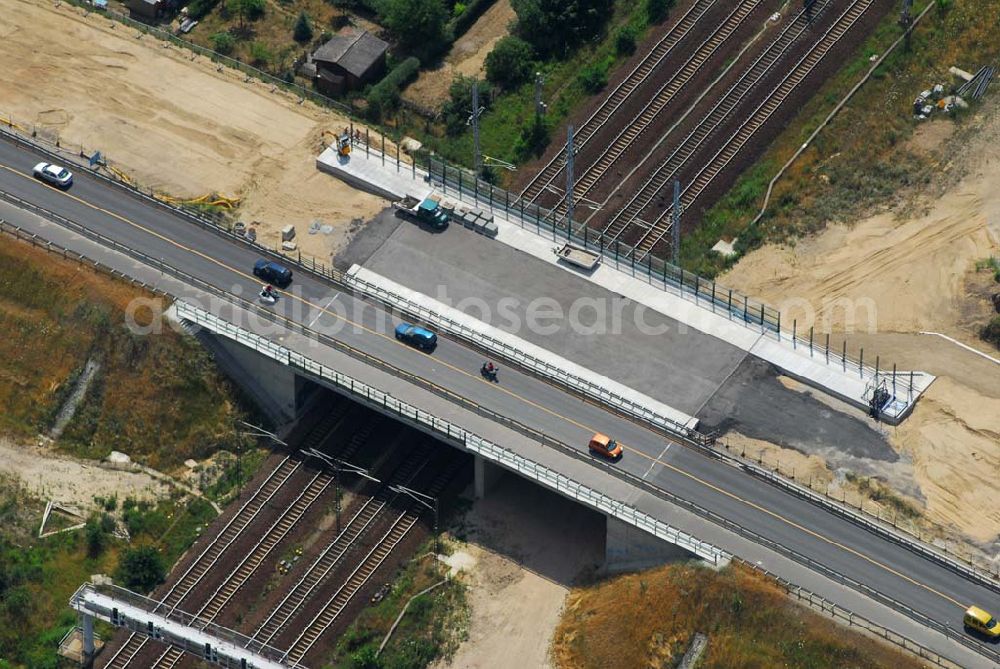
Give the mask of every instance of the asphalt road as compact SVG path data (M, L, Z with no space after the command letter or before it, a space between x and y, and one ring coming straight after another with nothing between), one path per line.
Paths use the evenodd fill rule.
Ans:
M663 437L536 379L507 368L501 370L501 385L486 383L478 377L482 354L444 337L434 354L421 353L397 342L391 335L392 320L371 305L364 305L305 273L300 273L276 307L290 317L321 330L340 320L331 311L342 308L353 324L342 328L335 336L393 364L448 387L488 407L584 450L592 431L599 430L616 436L628 449L618 466L650 481L877 590L942 623L960 630L963 608L972 603L1000 613L1000 595L937 564L878 537L853 524L687 447L668 443ZM143 201L80 173L68 194L45 186L30 177L31 166L39 159L34 153L0 142L0 189L71 219L226 290L252 295L260 287L249 271L258 256L250 249L229 241ZM378 320L388 320L387 329L378 328Z

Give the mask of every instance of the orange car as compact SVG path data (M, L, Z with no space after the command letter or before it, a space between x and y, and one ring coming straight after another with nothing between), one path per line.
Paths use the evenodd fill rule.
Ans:
M610 459L617 459L621 457L623 452L622 446L618 444L616 440L612 439L606 435L597 432L591 439L589 445L589 450Z

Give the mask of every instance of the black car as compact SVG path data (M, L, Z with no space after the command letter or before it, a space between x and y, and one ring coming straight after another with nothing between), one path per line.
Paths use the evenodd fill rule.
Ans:
M277 285L278 287L285 288L292 282L292 272L287 268L275 262L263 259L259 259L255 264L253 270L254 275L271 284Z

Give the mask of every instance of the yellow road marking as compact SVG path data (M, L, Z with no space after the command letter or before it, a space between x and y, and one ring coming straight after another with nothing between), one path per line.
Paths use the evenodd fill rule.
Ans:
M811 536L856 556L912 584L922 588L954 604L963 610L967 608L957 600L890 567L854 549L820 534L760 505L721 488L690 473L629 446L627 450L688 478L708 488L765 514ZM181 249L200 257L238 275L256 282L257 277L232 267L195 249L186 246L157 232L60 189L55 188L43 182L36 181L33 177L4 165L0 165L5 170L40 184L85 206L98 211ZM487 384L491 387L559 419L590 432L598 431L495 384L489 383L464 370L435 357L435 363L440 364L456 372ZM367 333L386 339L417 355L414 349L385 334L374 330L311 302L300 296L286 292L285 294L307 306L332 316Z

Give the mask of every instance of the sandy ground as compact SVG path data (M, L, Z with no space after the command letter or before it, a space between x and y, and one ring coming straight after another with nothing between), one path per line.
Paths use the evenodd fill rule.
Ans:
M594 567L602 561L604 521L602 517L515 476L505 475L466 515L462 524L468 543L460 548L476 562L468 575L468 596L471 613L469 637L458 649L451 661L437 667L517 669L551 666L548 650L569 588L582 571Z
M287 224L295 225L302 251L328 260L332 247L339 247L352 218L371 216L385 205L382 201L317 172L314 161L326 131L340 131L348 124L340 117L257 82L245 83L241 73L215 67L210 61L148 37L136 39L136 31L70 6L12 0L0 0L0 56L7 67L0 69L0 114L58 135L63 145L83 146L88 153L98 150L144 184L183 198L213 192L244 198L241 220L258 223L264 240L277 241L277 231ZM310 223L318 220L337 229L331 236L306 234Z
M0 469L19 478L30 493L45 501L52 500L75 508L85 513L96 506L94 496L105 497L117 496L120 501L130 495L138 500L159 498L168 492L168 486L145 474L104 469L93 463L57 454L43 447L16 443L6 437L0 437Z
M914 480L924 504L926 519L995 552L1000 525L994 502L1000 492L1000 366L938 337L919 334L923 330L943 333L1000 359L1000 354L976 337L975 329L991 312L984 294L1000 289L973 270L976 261L1000 252L1000 98L992 96L972 121L970 131L958 135L939 122L922 127L910 143L924 151L942 150L948 141L962 140L963 151L950 151L953 161L942 157L943 180L954 179L939 197L926 196L912 216L888 212L851 224L835 225L790 247L769 246L747 255L720 281L780 307L787 322L797 318L801 332L814 322L818 332L846 333L852 352L862 346L903 369L924 369L939 376L908 419L888 432L892 445L912 463Z
M495 4L481 16L463 36L457 40L444 60L437 68L425 71L403 92L404 98L429 109L438 109L448 98L449 88L456 75L484 77L484 60L496 43L509 32L509 24L517 18L508 0L498 0Z

